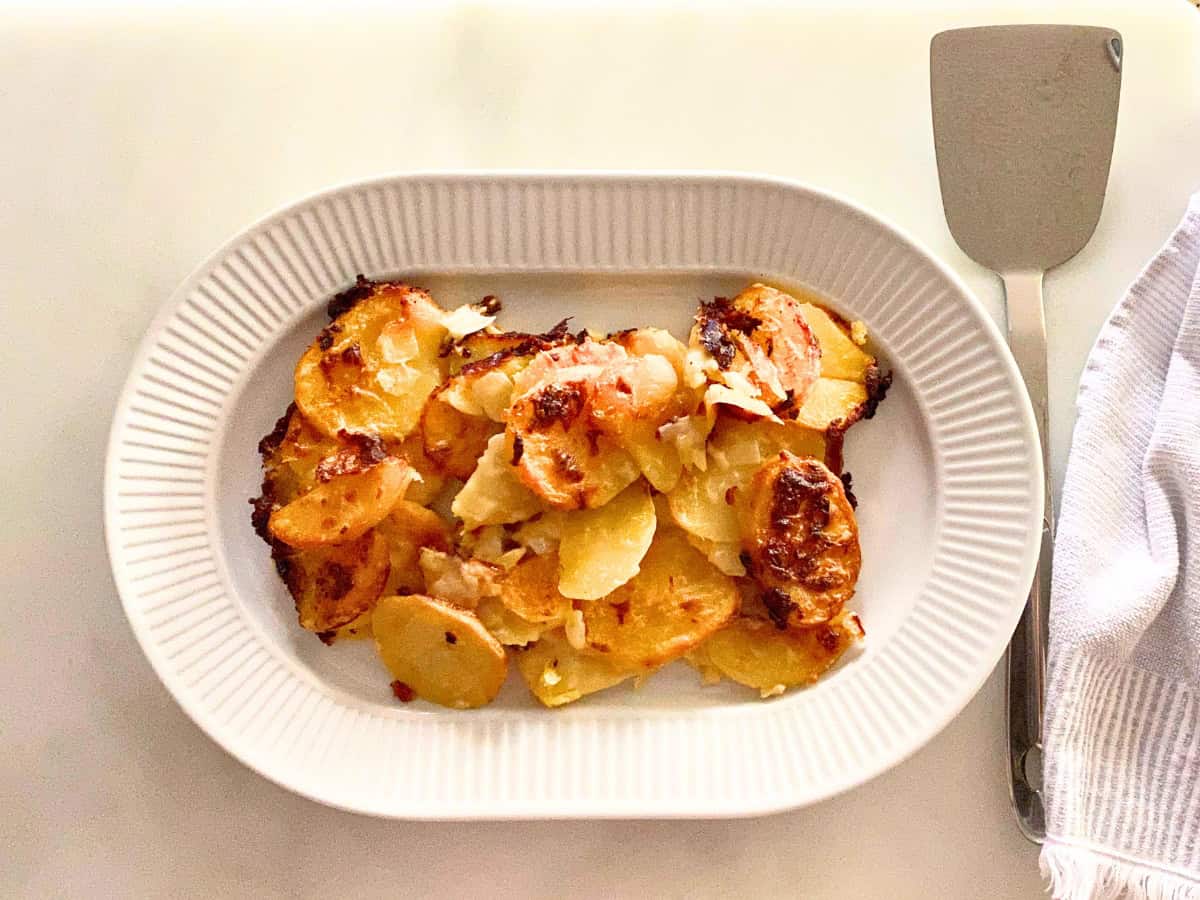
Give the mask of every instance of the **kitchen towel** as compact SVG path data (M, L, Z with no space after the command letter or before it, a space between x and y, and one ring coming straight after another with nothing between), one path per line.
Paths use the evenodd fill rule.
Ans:
M1138 278L1104 326L1087 362L1078 394L1078 418L1068 463L1054 557L1044 771L1047 836L1040 859L1055 898L1152 898L1156 900L1200 900L1200 196L1196 194L1176 232Z

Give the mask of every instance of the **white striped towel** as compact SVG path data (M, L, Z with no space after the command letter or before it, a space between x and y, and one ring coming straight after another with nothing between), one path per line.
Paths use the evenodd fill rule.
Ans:
M1145 269L1106 323L1091 353L1080 385L1077 421L1068 465L1054 560L1045 751L1045 797L1048 835L1040 858L1055 898L1150 898L1154 900L1200 900L1200 197L1197 193L1176 233Z

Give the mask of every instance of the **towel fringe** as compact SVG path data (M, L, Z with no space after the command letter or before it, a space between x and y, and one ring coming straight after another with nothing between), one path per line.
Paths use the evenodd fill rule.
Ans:
M1096 852L1083 847L1048 841L1042 848L1040 862L1042 876L1049 879L1051 897L1055 900L1195 900L1200 900L1200 882L1181 875Z

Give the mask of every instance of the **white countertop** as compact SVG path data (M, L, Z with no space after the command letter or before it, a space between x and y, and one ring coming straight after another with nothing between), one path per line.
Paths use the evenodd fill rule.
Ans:
M7 896L732 896L1028 898L1041 892L1035 849L1020 838L1010 816L1004 776L1002 678L994 676L958 719L910 761L854 792L794 813L742 821L418 824L361 819L290 795L242 767L201 734L157 682L124 621L103 550L100 483L109 417L136 342L156 308L193 265L242 225L280 204L328 184L388 171L448 167L722 168L793 176L853 197L903 225L954 266L999 319L999 284L955 248L941 215L928 113L927 40L944 27L1024 20L1110 25L1124 32L1126 57L1120 122L1105 214L1089 247L1047 279L1054 473L1059 484L1069 440L1075 383L1098 327L1127 284L1171 230L1200 181L1200 15L1184 0L1013 5L899 4L891 11L830 0L828 7L620 11L362 6L353 12L234 12L220 4L189 10L0 13L0 276L3 280L5 515L0 521L0 592L8 609L0 710L0 894Z

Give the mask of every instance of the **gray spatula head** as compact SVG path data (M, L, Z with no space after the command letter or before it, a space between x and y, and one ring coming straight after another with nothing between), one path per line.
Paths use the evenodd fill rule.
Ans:
M1107 181L1118 110L1122 49L1120 34L1107 28L1035 25L970 28L936 34L931 45L931 86L934 135L943 203L951 232L962 249L977 262L999 272L1048 269L1074 256L1088 242L1100 215Z

